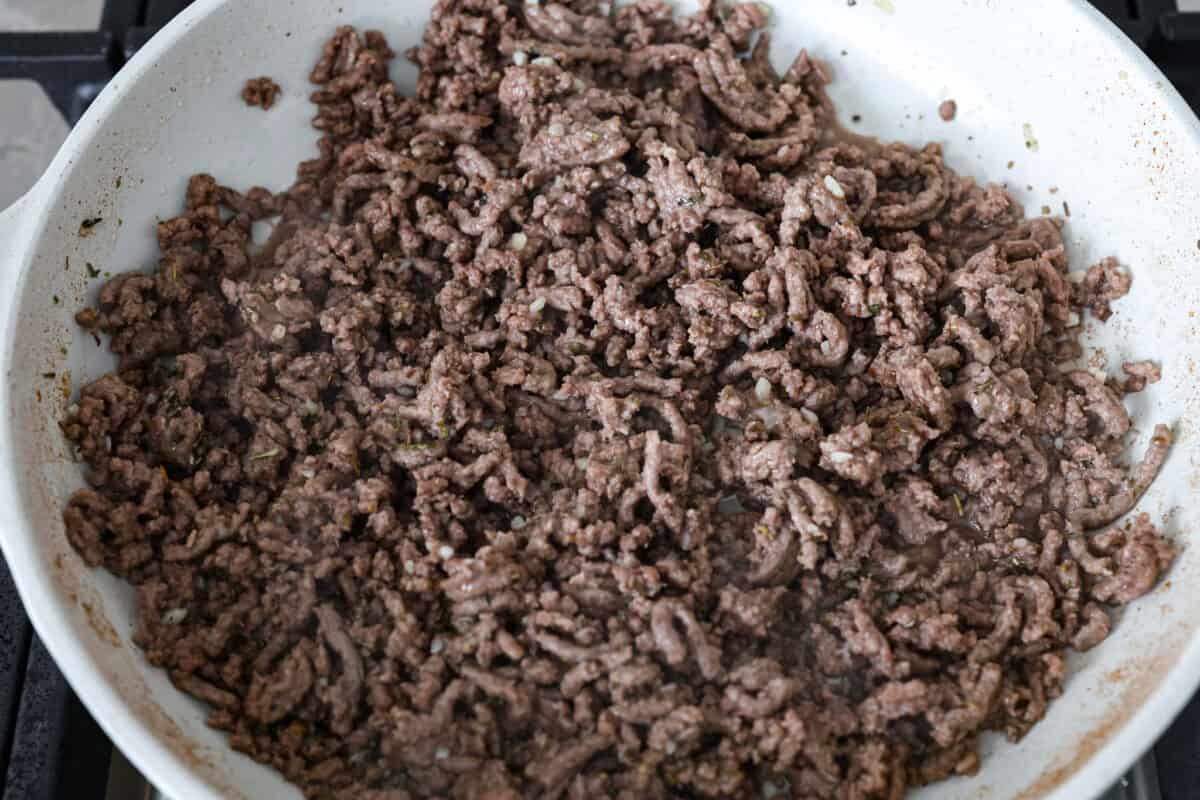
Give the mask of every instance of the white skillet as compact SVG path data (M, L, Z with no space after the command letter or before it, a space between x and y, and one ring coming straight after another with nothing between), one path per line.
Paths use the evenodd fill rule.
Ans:
M1184 546L1177 564L1162 587L1124 612L1108 642L1074 660L1066 692L1019 745L989 737L980 775L928 787L918 796L932 798L1091 798L1111 784L1156 738L1200 684L1200 551L1190 540L1200 534L1200 505L1190 499L1200 482L1196 370L1200 352L1200 123L1151 62L1083 0L1012 2L1005 0L777 0L774 10L775 56L783 67L802 45L834 68L832 94L846 126L861 133L913 142L945 141L949 162L961 171L1006 182L1031 213L1071 205L1068 236L1077 268L1114 253L1135 272L1134 290L1094 340L1115 370L1128 357L1161 359L1166 380L1130 402L1140 433L1133 445L1139 452L1153 421L1176 423L1179 438L1165 469L1143 504ZM203 724L204 711L147 666L129 640L135 623L132 591L105 573L86 570L65 539L59 510L81 477L57 429L66 401L61 377L69 374L70 390L106 372L114 362L71 319L104 278L90 278L87 264L112 272L148 268L155 260L154 220L179 212L187 175L207 170L227 185L284 187L315 145L305 78L326 35L343 22L382 29L398 51L415 43L427 19L431 0L199 0L150 42L100 95L34 189L0 218L0 542L34 625L76 691L113 740L153 782L173 798L298 798L300 794L272 772L233 752ZM244 107L237 95L245 78L272 75L285 89L281 104L268 113ZM957 122L940 121L936 108L947 97L958 102ZM398 61L395 77L411 87L415 70ZM81 237L83 220L103 219Z

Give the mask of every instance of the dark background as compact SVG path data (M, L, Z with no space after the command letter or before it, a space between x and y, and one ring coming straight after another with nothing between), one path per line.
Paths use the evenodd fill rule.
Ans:
M113 761L111 744L74 695L28 623L6 566L0 561L0 771L4 772L1 800L100 800L105 797ZM31 79L37 81L70 125L74 123L109 79L152 34L189 4L189 0L107 0L97 32L0 33L0 79ZM1200 110L1200 13L1177 13L1174 0L1091 0L1149 54L1192 105ZM1153 749L1162 800L1192 800L1200 797L1200 694ZM1154 792L1145 788L1145 774L1134 774L1128 780L1144 798ZM1028 3L1031 14L1036 12L1037 0L1000 0ZM1113 790L1117 796L1129 796L1130 788Z

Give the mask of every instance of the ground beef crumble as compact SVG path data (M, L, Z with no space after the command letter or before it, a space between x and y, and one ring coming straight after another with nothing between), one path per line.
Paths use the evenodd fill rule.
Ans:
M241 93L241 97L247 106L254 107L261 107L264 111L272 108L282 91L281 87L270 78L265 76L248 80Z
M782 77L770 68L765 10L755 3L675 18L665 3L439 1L422 43L407 54L422 70L413 98L388 82L391 51L380 33L338 29L312 73L321 149L287 192L235 191L202 174L191 179L183 214L160 224L158 268L113 278L79 322L108 336L120 368L83 389L63 428L90 469L64 513L69 538L89 564L107 568L138 587L138 646L183 690L203 700L233 746L278 769L312 798L898 798L907 788L978 769L977 736L992 729L1020 739L1062 691L1067 649L1091 649L1109 634L1112 608L1148 592L1172 560L1172 548L1144 514L1118 525L1152 481L1170 446L1171 430L1158 426L1144 460L1131 470L1118 462L1131 422L1121 398L1160 377L1153 363L1126 363L1124 379L1077 369L1081 314L1107 318L1130 275L1110 259L1072 280L1058 220L1028 219L1000 186L981 187L947 169L940 148L850 142L836 134L823 67L802 53ZM267 246L252 243L257 221L276 224ZM274 93L254 81L253 98L268 108Z

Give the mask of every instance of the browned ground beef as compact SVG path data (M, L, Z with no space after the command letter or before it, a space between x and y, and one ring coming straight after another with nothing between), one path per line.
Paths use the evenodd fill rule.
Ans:
M940 148L850 143L837 137L821 67L803 53L782 78L768 66L764 10L755 3L674 19L665 3L643 0L614 12L595 0L563 4L441 0L414 59L422 68L415 97L403 97L386 77L392 53L379 33L339 29L312 74L321 149L286 193L229 190L203 174L192 179L183 215L160 224L158 268L113 279L81 320L110 335L120 370L86 387L64 427L90 472L64 513L70 538L84 557L138 586L138 646L184 690L204 700L234 746L277 768L314 798L876 798L978 767L977 736L986 729L1021 738L1062 690L1066 650L1092 648L1109 633L1111 609L1151 590L1173 553L1145 515L1117 526L1155 476L1172 436L1162 427L1133 475L1117 461L1131 424L1121 397L1159 376L1154 364L1127 364L1124 379L1064 366L1079 355L1080 313L1107 316L1130 276L1110 260L1072 281L1058 220L1028 220L1000 186L979 187L945 167ZM282 217L269 247L251 244L252 222Z
M260 107L264 110L269 110L276 102L278 95L282 93L281 87L268 77L259 77L247 81L241 93L241 97L247 106Z

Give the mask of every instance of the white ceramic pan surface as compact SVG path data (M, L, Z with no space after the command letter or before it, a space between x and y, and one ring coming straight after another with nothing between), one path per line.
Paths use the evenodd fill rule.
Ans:
M1065 693L1021 744L988 738L981 773L925 789L917 796L931 798L1093 797L1110 784L1154 741L1200 683L1200 546L1200 505L1191 501L1200 481L1200 405L1194 384L1200 352L1200 123L1150 62L1083 1L1005 2L998 0L780 0L774 4L775 57L783 67L802 45L831 65L835 78L831 91L844 123L859 132L916 143L943 140L953 168L1006 182L1030 212L1071 205L1067 233L1077 268L1106 254L1117 255L1135 273L1134 291L1092 341L1115 371L1124 357L1161 359L1166 379L1130 401L1139 433L1131 445L1139 454L1154 421L1172 422L1179 437L1162 475L1142 504L1182 545L1181 557L1161 587L1123 612L1109 641L1073 662ZM81 478L57 427L70 393L109 370L113 362L71 319L103 279L89 278L88 263L103 271L139 270L155 263L154 221L178 213L189 174L208 170L226 185L286 187L297 163L315 151L306 77L323 41L338 23L380 28L399 50L416 42L428 16L431 0L200 0L144 48L93 105L36 188L0 217L0 542L36 629L82 699L113 739L156 784L173 798L299 798L276 774L234 753L203 723L204 711L146 665L129 639L134 626L134 594L108 574L85 569L64 536L59 511ZM267 113L245 107L237 97L245 78L272 75L285 89L281 104ZM946 97L958 101L958 121L943 123L936 109ZM411 86L416 72L399 61L395 78ZM81 222L102 218L84 237Z

